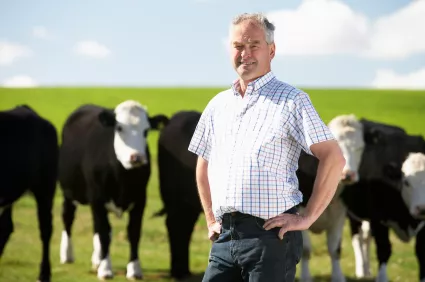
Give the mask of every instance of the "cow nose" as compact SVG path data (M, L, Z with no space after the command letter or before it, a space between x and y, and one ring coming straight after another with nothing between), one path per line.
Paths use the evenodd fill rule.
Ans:
M418 205L420 206L416 206L415 210L416 216L417 218L421 218L424 219L425 217L425 205Z
M146 157L141 155L137 153L130 155L130 163L133 165L141 165L146 163Z

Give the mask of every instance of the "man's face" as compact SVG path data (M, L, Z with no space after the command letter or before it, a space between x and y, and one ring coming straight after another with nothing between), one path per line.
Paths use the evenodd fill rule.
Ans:
M271 68L271 61L275 54L275 47L274 43L270 44L267 44L264 30L254 22L249 20L246 20L235 26L231 31L231 50L233 67L239 75L244 81L250 81L269 72Z

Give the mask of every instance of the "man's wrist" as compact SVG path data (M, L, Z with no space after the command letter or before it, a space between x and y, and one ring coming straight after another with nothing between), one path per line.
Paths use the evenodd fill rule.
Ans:
M216 223L216 220L212 212L206 216L206 222L208 227L209 227L215 223Z
M305 223L309 226L310 226L314 223L315 219L316 218L312 215L308 213L305 213L300 215L303 219Z

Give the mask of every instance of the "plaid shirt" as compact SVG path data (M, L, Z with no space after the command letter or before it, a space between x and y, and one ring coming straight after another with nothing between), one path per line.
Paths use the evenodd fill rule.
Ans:
M221 217L224 213L236 211L267 219L279 214L302 202L302 194L298 188L298 180L296 174L299 156L302 150L312 154L309 148L312 144L328 140L334 139L330 131L321 119L312 104L308 95L296 88L278 80L273 73L269 73L248 84L244 97L237 92L239 82L235 81L230 89L224 91L215 96L208 104L202 114L191 140L188 150L202 157L208 161L208 177L210 188L213 212L217 221L221 222Z

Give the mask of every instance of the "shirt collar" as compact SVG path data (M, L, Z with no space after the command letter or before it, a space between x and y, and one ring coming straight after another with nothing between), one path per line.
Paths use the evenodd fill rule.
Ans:
M255 93L255 90L259 90L261 88L273 79L275 78L275 74L271 71L260 77L249 83L247 87L246 92L247 95L251 95ZM238 96L240 95L239 90L240 88L239 79L235 79L232 84L231 86L234 95Z

